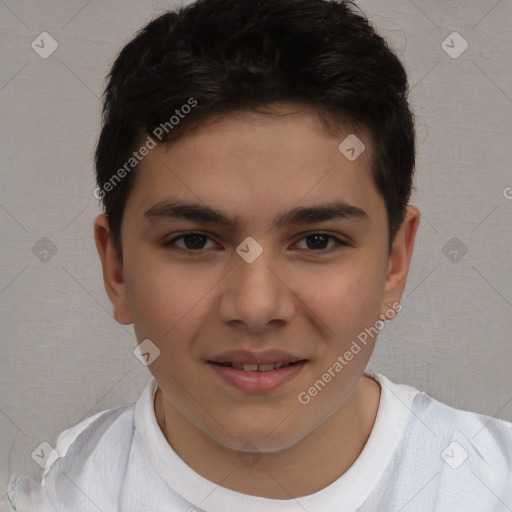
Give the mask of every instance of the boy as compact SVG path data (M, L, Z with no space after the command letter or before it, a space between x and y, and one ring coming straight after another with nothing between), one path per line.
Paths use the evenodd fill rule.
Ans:
M149 24L124 48L113 66L105 96L103 126L96 153L97 195L106 208L93 225L107 293L119 323L134 324L142 358L153 374L136 405L103 411L60 434L56 444L58 458L45 469L41 485L27 477L11 477L4 510L34 511L333 511L512 511L512 423L445 406L415 389L365 371L380 329L399 312L419 221L419 210L409 202L415 157L413 116L407 101L407 80L402 64L365 18L347 3L319 0L201 0L175 13L170 11Z

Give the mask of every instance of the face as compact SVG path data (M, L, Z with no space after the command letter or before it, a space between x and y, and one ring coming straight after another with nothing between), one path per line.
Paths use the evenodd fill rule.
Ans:
M391 257L388 252L388 228L384 202L373 184L368 169L368 149L352 162L337 149L346 136L326 137L315 114L305 111L277 118L253 113L234 115L206 125L169 146L156 146L140 163L132 192L127 199L122 227L123 274L106 269L107 288L118 321L133 323L139 343L148 338L161 352L149 367L163 392L169 408L222 446L236 450L250 442L263 452L279 451L296 444L324 422L345 403L360 381L376 340L371 338L339 371L332 370L365 329L375 325L380 315L401 299L410 253L401 230ZM307 392L331 368L331 380L316 393ZM354 133L369 149L369 143L363 133ZM104 250L104 270L108 266Z

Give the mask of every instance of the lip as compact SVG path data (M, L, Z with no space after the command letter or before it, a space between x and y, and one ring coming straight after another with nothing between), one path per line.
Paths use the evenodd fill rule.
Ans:
M267 350L259 352L244 350L235 350L233 351L227 351L217 355L210 359L208 362L227 363L225 362L234 363L262 364L279 363L291 363L307 359L306 358L279 350Z
M209 360L207 365L226 382L240 390L247 392L254 393L270 392L280 387L294 379L301 371L308 361L302 360L291 365L268 371L246 371L227 366L221 366ZM250 361L247 359L242 359L243 362L248 363L252 362L254 363L265 364L265 361ZM267 359L266 363L273 362L279 362L275 359L271 361Z

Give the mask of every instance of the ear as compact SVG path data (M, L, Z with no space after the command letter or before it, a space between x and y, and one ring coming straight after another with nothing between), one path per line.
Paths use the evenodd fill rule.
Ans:
M103 276L105 289L112 304L114 317L119 323L128 325L132 323L132 316L127 302L126 291L126 286L124 281L122 265L118 254L114 247L110 234L108 219L105 214L97 216L94 222L94 233L96 245L103 269Z
M420 219L420 213L417 207L408 204L403 222L393 241L388 262L388 268L385 282L384 295L381 310L381 318L385 319L389 317L390 310L394 304L399 304L405 287L411 260L414 247L415 239ZM395 308L395 312L391 318L397 313Z

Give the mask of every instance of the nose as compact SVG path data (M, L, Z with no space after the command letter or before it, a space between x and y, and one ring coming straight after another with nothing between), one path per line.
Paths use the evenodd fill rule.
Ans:
M284 269L284 265L280 263L270 250L264 247L262 253L253 261L249 263L237 254L234 258L234 266L227 276L223 283L219 305L219 315L223 322L233 324L242 324L252 333L263 333L277 324L284 324L289 322L295 314L298 299L293 289L293 284L289 275Z

